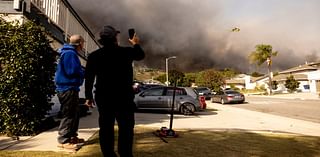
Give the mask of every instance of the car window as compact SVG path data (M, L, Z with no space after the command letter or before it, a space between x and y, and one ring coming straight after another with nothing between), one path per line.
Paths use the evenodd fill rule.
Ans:
M199 92L203 92L208 91L208 88L194 88Z
M199 94L197 90L193 88L186 88L186 90L191 91L196 94L198 95ZM188 92L187 93L188 95Z
M193 90L197 93L201 93L201 91L195 88Z
M175 91L176 92L175 95L186 95L186 93L184 89L179 89L178 87ZM166 94L166 96L173 96L173 93L174 89L172 88L168 88Z
M207 88L199 88L200 91L207 91L209 89Z
M226 94L238 94L240 92L234 91L226 91Z
M163 94L163 88L154 88L149 90L148 90L143 93L144 96L162 96Z

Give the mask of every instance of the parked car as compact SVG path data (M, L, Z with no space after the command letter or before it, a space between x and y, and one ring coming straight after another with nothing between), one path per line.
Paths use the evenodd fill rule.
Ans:
M144 83L140 81L134 80L133 83L133 87L132 85L135 94L141 92L141 88L144 84Z
M160 84L148 84L138 81L134 81L133 84L133 89L135 93L136 94L149 88L161 86L164 86Z
M134 101L136 104L137 109L143 109L162 110L166 110L170 111L172 106L173 96L173 92L175 88L175 96L174 111L179 112L186 115L194 114L194 112L202 110L201 109L201 104L200 99L197 93L192 88L188 87L175 87L159 86L157 87L153 87L145 90L135 95L135 97Z
M210 100L212 96L212 92L209 88L205 87L196 87L194 88L198 94L204 96L205 98L205 100Z
M222 90L214 94L213 95L211 99L212 102L218 102L222 104L231 103L243 103L245 100L245 96L241 93L237 91L231 90Z
M157 84L144 84L140 87L140 91L141 91L151 88L156 87L160 87L165 85Z

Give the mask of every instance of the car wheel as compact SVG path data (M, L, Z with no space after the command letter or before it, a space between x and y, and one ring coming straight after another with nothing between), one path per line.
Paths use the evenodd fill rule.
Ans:
M225 103L225 102L223 98L221 98L220 102L223 106Z
M193 104L189 103L184 103L186 104L182 104L180 108L180 112L185 115L190 115L194 114L195 110L195 108Z

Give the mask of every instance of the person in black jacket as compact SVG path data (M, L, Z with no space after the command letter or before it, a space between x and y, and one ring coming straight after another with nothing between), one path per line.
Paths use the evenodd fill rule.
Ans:
M103 47L91 53L88 57L85 73L85 85L86 105L92 107L94 103L93 98L93 93L92 93L94 81L95 81L95 101L97 105L99 113L99 136L101 150L104 156L117 156L114 150L114 128L115 120L117 120L119 130L118 143L118 152L121 157L133 157L132 151L134 130L134 112L136 107L133 100L134 99L133 82L133 71L132 64L134 60L141 60L144 58L145 54L139 43L139 39L136 35L128 41L134 46L132 47L125 47L119 46L118 39L119 32L111 26L104 26L103 31L100 32L100 38L99 42L103 45Z

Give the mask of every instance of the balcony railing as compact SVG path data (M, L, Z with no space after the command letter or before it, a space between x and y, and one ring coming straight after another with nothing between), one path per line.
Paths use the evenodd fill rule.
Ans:
M68 2L64 0L31 0L31 3L36 7L44 14L56 25L62 30L63 30L67 39L70 35L74 34L78 34L82 36L84 38L85 42L85 47L84 45L85 52L84 56L87 56L87 53L97 49L98 45L94 39L92 38L94 38L92 34L76 13L72 8Z

